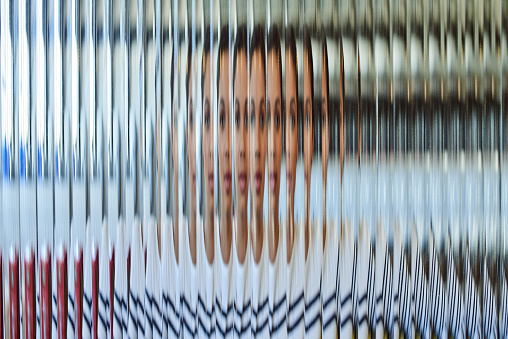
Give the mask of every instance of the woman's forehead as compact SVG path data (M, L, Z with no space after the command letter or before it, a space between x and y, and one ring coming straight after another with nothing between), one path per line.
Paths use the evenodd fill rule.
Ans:
M224 67L227 69L222 68L221 71L219 82L219 88L220 96L223 97L229 97L229 72L227 68L228 67Z
M261 53L259 50L254 52L251 60L252 64L251 79L253 75L258 76L264 75L263 64L262 66L263 61Z

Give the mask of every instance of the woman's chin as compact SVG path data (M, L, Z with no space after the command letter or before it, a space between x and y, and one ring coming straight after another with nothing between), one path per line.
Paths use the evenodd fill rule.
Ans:
M238 196L239 204L240 207L247 207L248 199L247 190L244 191L246 192L239 192Z

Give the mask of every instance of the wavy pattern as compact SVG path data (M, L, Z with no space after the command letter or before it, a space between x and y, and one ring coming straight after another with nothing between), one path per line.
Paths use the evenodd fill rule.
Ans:
M434 239L431 235L430 240L430 273L429 280L430 302L431 321L432 327L438 339L447 337L448 327L448 301L446 294L445 285L441 276L440 269L440 265L434 244Z
M449 309L449 328L454 337L459 339L466 338L467 331L463 288L460 285L455 266L452 249L451 246L448 251L448 270L447 293Z
M273 304L267 295L254 306L250 298L241 306L234 299L224 306L215 291L213 301L196 291L196 308L185 294L174 295L171 280L163 278L163 268L169 261L159 262L155 226L149 233L149 245L156 250L147 255L146 268L140 238L135 236L132 243L133 259L129 291L126 275L116 274L113 300L109 297L109 256L100 258L97 325L93 320L91 245L86 246L83 304L83 338L92 338L96 325L98 338L162 338L186 336L194 337L201 336L237 337L248 336L293 337L300 333L320 332L324 338L335 329L343 336L348 334L374 334L379 338L385 335L394 336L399 333L409 336L429 337L431 333L438 338L445 338L450 334L455 338L505 337L508 332L508 289L503 271L498 278L500 296L496 295L497 288L488 274L487 261L483 261L483 278L480 285L476 284L472 274L470 259L464 262L464 285L461 287L456 268L452 248L448 246L446 282L441 274L440 263L434 241L433 233L429 233L429 273L424 270L423 258L414 227L411 239L411 267L406 262L406 249L402 246L397 226L394 233L393 254L391 259L382 227L376 230L376 248L371 247L369 232L363 229L358 243L354 242L352 229L346 223L343 228L335 277L324 292L323 276L307 299L303 289L291 301L285 292ZM68 293L68 337L75 333L76 300L74 293ZM119 227L117 241L118 251L115 264L117 272L126 272L126 257ZM52 333L57 333L58 326L56 312L57 296L52 294ZM100 254L109 252L109 244L102 241ZM108 317L112 301L115 305L112 325ZM37 308L37 326L40 333L40 314ZM139 235L141 230L138 224L132 232ZM40 301L40 291L37 289L37 307ZM72 275L68 284L75 285ZM470 258L467 250L465 256Z
M479 338L482 336L481 325L481 307L478 289L475 282L474 283L474 278L472 273L469 252L469 248L465 257L466 258L465 263L465 303L466 307L465 310L467 329L467 333L469 338Z
M501 298L499 316L499 334L501 338L507 338L508 336L508 289L506 278L506 273L502 269L501 280Z
M497 304L496 299L494 294L494 290L489 276L487 266L487 262L486 257L484 261L483 301L483 335L488 338L497 339L498 337L498 325Z

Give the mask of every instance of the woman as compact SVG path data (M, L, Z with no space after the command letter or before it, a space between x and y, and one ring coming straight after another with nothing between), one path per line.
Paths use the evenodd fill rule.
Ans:
M249 157L248 103L247 92L248 79L247 64L247 31L246 26L240 26L236 37L233 62L233 86L234 124L233 128L235 167L235 201L234 224L235 235L234 258L234 267L236 272L235 327L235 332L242 337L250 335L250 326L251 316L250 312L251 294L250 246L247 216Z
M193 94L194 72L192 54L190 51L188 55L186 80L187 100L186 139L187 146L188 176L190 187L190 212L188 228L188 243L191 259L193 264L196 265L196 232L197 214L196 191L196 142L194 106ZM191 44L189 44L189 52L191 49Z
M322 160L323 182L323 256L321 301L322 305L322 338L337 338L337 305L335 301L337 294L338 242L338 237L336 228L333 224L328 227L326 217L326 197L329 144L329 110L328 112L329 84L328 57L326 36L322 40L321 66L322 64L321 89L321 136L322 140L321 144Z
M197 264L196 245L197 241L196 236L196 219L197 215L196 200L196 169L195 132L194 109L193 90L194 74L192 44L189 43L187 56L186 79L187 109L186 139L187 147L188 176L190 187L190 214L187 226L187 231L182 231L181 262L181 293L182 310L188 309L189 312L185 311L181 313L182 323L183 324L182 331L183 337L194 337L197 330L197 320L196 316L197 306Z
M321 297L322 251L322 239L319 232L319 228L311 225L309 208L310 200L311 174L314 144L313 121L314 88L313 83L313 63L311 42L307 30L304 30L303 79L304 126L303 130L304 134L304 164L305 186L305 210L306 208L304 229L305 237L305 256L306 284L304 296L305 302L305 337L310 338L314 338L321 335Z
M305 282L301 277L305 274L304 257L304 253L303 232L299 232L299 228L295 227L294 216L294 200L296 176L296 169L298 153L298 73L296 43L293 26L286 27L285 74L285 88L286 132L285 136L286 154L285 160L286 164L287 222L286 228L287 246L287 267L288 271L287 292L287 337L303 338L305 329L303 318L305 306L303 299L304 294Z
M268 290L266 235L263 218L263 203L265 172L266 146L266 128L265 124L266 112L266 102L265 98L266 84L266 74L264 29L258 24L254 29L251 41L250 56L250 70L249 83L250 95L249 102L250 124L251 170L250 174L253 200L253 210L251 232L252 257L251 261L252 269L252 309L251 332L254 337L269 337L269 329L267 325L269 316L267 304Z
M277 26L273 25L268 35L267 48L267 73L269 81L267 81L267 114L269 193L268 220L268 243L269 261L268 265L269 287L269 297L270 319L269 324L271 336L278 338L285 338L287 334L286 312L284 300L286 299L286 249L283 229L279 227L279 201L280 175L282 151L282 82L282 72L280 39Z
M210 337L215 326L213 323L213 305L215 296L214 281L214 172L213 131L213 123L211 85L212 64L210 50L210 31L208 28L205 33L204 40L202 61L203 65L201 74L202 82L202 138L203 166L202 174L204 187L204 218L201 237L199 235L198 266L199 283L198 292L198 299L202 301L198 303L197 310L198 324L197 333L199 337ZM198 234L201 228L198 226Z
M164 319L163 337L174 338L179 338L181 334L180 331L180 286L179 243L178 202L178 176L176 122L176 118L177 110L175 106L175 98L176 94L174 90L175 75L176 71L174 65L176 60L173 52L170 65L171 69L169 86L170 87L172 111L171 124L171 151L172 155L171 160L173 164L173 189L174 216L173 220L165 218L162 219L161 244L161 255L162 281L172 281L172 284L161 283L163 299Z
M217 142L219 159L220 212L218 245L215 246L220 249L220 254L218 258L218 273L217 281L218 287L216 303L216 335L219 337L233 337L234 312L233 307L234 303L235 289L233 283L232 246L233 232L231 222L231 204L232 198L231 171L230 134L229 83L229 35L228 26L222 27L220 38L217 64L218 70L217 82L218 94L218 111Z

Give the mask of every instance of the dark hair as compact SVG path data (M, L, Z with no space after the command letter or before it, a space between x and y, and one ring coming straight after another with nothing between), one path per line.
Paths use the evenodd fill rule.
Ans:
M219 86L221 70L221 61L220 63L221 58L225 52L229 52L229 31L228 26L224 26L221 30L219 41L219 47L217 61L217 89ZM229 65L226 66L229 67Z
M326 35L323 35L322 46L322 56L323 60L324 74L322 74L322 77L325 77L326 89L326 97L328 101L330 101L329 96L329 74L328 59L327 42Z
M313 69L313 64L312 49L310 35L307 28L305 28L304 31L304 52L307 52L307 57L309 70L311 77L311 98L314 104L314 83L313 78L314 74Z
M253 56L256 51L259 51L262 59L263 70L263 74L266 81L266 67L265 44L264 35L265 33L263 27L259 24L257 24L254 29L250 43L250 70L248 71L252 72L252 62Z
M241 25L238 29L235 42L233 61L233 76L232 80L234 85L236 74L236 70L238 54L243 51L247 56L247 29L245 25ZM233 93L234 91L234 86L233 87Z
M282 149L285 150L285 106L284 108L285 103L283 91L282 67L281 52L281 47L279 30L277 25L272 25L269 32L267 40L267 55L272 52L275 53L277 59L277 63L280 82L280 94L281 112L282 140Z
M281 53L281 49L280 38L278 29L276 25L273 25L270 29L268 36L267 43L267 54L271 52L277 53L276 54L276 55L278 62L278 70L280 78L281 95L282 97L282 70Z
M294 68L294 73L296 77L297 78L295 82L296 92L297 100L298 98L298 67L297 60L296 41L294 33L294 30L292 25L291 25L286 28L285 36L286 52L289 52L293 62Z
M294 82L295 89L296 91L296 95L295 99L298 107L298 62L296 44L296 42L293 25L286 26L285 35L285 49L287 54L288 52L293 63L293 70L296 78ZM287 62L285 67L286 67L285 71L287 75L287 73L289 68ZM284 150L286 149L285 138L283 140L284 146ZM290 102L285 102L286 105L290 105ZM289 127L284 125L284 130ZM298 118L298 108L296 114ZM299 131L298 126L296 131ZM286 82L286 89L288 85Z
M210 44L211 42L210 37L211 31L209 25L205 30L203 48L202 59L201 86L201 94L204 95L204 88L205 76L207 69L207 64L206 60L210 52L210 48L211 48Z

